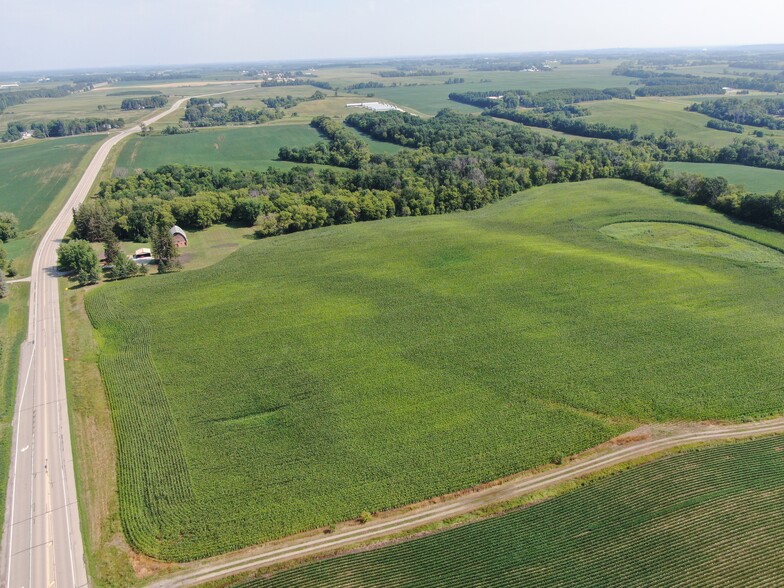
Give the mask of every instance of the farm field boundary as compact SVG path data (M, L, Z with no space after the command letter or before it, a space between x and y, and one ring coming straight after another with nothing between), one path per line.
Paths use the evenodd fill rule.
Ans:
M29 275L33 254L46 228L62 207L105 138L105 134L88 135L58 139L47 139L38 144L9 146L0 148L0 160L4 154L10 155L0 167L0 176L7 178L6 182L0 181L0 190L6 193L6 197L0 196L0 210L12 212L20 218L21 236L4 244L10 258L15 260L15 266L20 275ZM73 152L76 158L63 158ZM34 154L28 162L23 160Z
M363 511L382 512L492 481L578 453L648 422L759 419L780 414L780 269L738 259L725 259L619 241L600 231L608 224L644 218L675 223L702 223L781 248L783 235L742 224L631 182L604 180L534 189L472 213L383 221L325 228L251 243L216 265L199 270L103 285L86 296L85 303L141 312L148 327L151 359L162 381L176 430L166 433L180 439L194 494L185 516L176 504L160 524L183 523L177 542L136 542L149 557L184 562L223 553L357 518ZM124 312L118 320L98 324L105 360L126 349ZM120 483L161 514L171 505L122 473ZM225 388L226 370L231 370L233 386ZM121 442L130 429L117 427ZM138 448L155 454L156 445Z
M381 586L514 585L557 586L665 586L682 585L758 586L779 584L784 570L779 552L784 523L779 507L784 488L781 470L784 439L779 436L750 441L716 445L674 454L597 479L531 507L384 548L338 557L243 584L242 588Z
M192 570L170 576L165 580L150 584L151 588L194 586L252 570L319 554L331 553L360 543L395 535L405 531L412 531L433 523L450 519L482 509L491 505L515 500L622 464L671 450L690 447L698 444L726 440L737 440L784 433L784 417L761 422L736 425L697 424L680 426L692 429L688 432L673 434L662 431L663 437L650 439L651 431L648 426L629 433L586 453L584 457L577 457L566 465L539 472L531 472L471 491L443 498L416 508L384 513L377 519L360 526L355 525L340 529L328 535L293 537L286 542L275 542L241 555L207 560L194 565Z

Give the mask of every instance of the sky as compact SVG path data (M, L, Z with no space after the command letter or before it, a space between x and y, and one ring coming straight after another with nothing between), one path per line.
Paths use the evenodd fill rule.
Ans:
M780 0L661 0L640 2L627 0L320 0L7 0L2 7L3 32L0 36L0 71L45 70L201 63L214 63L494 53L610 48L689 47L784 43L784 3Z

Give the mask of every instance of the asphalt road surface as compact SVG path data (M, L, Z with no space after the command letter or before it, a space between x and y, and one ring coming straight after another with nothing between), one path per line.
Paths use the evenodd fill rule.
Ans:
M42 588L86 586L88 581L79 521L65 384L56 260L56 251L72 220L72 209L85 199L112 147L124 138L141 129L137 126L112 136L101 145L66 204L44 236L35 255L31 275L28 335L21 351L16 407L13 426L12 449L2 544L0 585L10 588ZM149 125L178 108L186 99L180 99L167 109L144 122Z
M22 346L2 547L0 551L0 585L9 588L87 587L88 580L79 521L65 388L61 328L56 266L56 251L71 222L71 212L87 195L112 147L128 135L140 131L138 126L109 137L100 147L65 206L46 233L35 255L31 277L28 337ZM365 525L341 529L331 535L294 537L237 553L197 562L151 586L192 586L241 572L338 549L373 539L381 538L476 510L484 506L526 495L564 481L670 448L701 442L784 432L784 419L741 425L709 426L705 429L654 440L643 440L614 448L600 455L577 460L559 468L518 478L419 507L383 516ZM149 125L178 108L186 99L180 99L167 110L144 121Z

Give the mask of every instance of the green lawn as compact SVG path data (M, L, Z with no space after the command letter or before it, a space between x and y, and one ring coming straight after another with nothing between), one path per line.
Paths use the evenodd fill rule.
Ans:
M780 553L784 532L781 504L784 499L784 440L778 437L680 454L628 470L545 502L513 513L378 550L340 557L243 584L242 588L322 587L326 588L361 587L532 586L774 586L784 582L784 561Z
M672 162L665 165L674 171L700 174L711 177L720 176L725 178L732 184L742 185L751 192L766 193L774 193L780 190L784 190L784 171L738 165Z
M323 140L317 131L304 122L243 127L224 127L204 130L182 135L153 135L145 137L135 136L124 142L115 167L114 175L130 173L140 169L153 169L165 164L173 163L259 170L265 170L270 167L289 168L297 164L277 160L278 152L281 146L296 147L307 146ZM391 148L385 143L367 140L373 152L393 152L400 148Z
M166 560L201 557L434 496L514 473L593 446L644 421L731 419L780 413L784 396L781 381L784 317L781 311L781 270L762 264L626 242L602 233L602 227L624 221L653 220L702 224L782 248L784 235L736 223L703 207L685 204L644 186L615 179L537 188L475 212L330 227L251 243L222 262L205 269L104 285L87 295L87 308L103 342L99 362L108 390L118 441L121 515L130 543L143 552Z

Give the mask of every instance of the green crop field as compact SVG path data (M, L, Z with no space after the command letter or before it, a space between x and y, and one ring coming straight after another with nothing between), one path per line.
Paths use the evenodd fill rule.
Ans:
M0 210L12 212L17 216L20 222L20 229L24 231L33 228L78 167L80 162L94 144L106 138L105 134L42 140L28 140L21 143L0 147Z
M298 147L310 145L322 140L317 131L304 122L243 127L225 127L210 129L182 135L153 135L145 137L135 136L127 140L118 156L114 174L130 173L139 169L153 169L165 164L174 163L261 170L265 170L270 167L289 168L297 164L277 160L278 152L281 146ZM394 152L401 148L380 142L368 140L372 152Z
M23 104L13 106L0 113L0 127L4 130L9 122L25 122L43 121L55 119L70 119L94 117L107 118L122 118L128 123L136 122L148 115L149 111L140 110L136 111L124 111L120 108L123 97L109 87L103 87L92 91L72 94L64 97L54 98L34 98ZM106 108L102 110L97 110L99 105Z
M630 79L610 75L617 62L606 62L601 64L577 66L560 66L548 72L471 71L463 69L449 70L449 74L441 76L384 78L372 73L384 68L358 68L326 69L318 71L319 79L344 87L355 83L373 81L385 83L387 87L359 91L360 97L367 93L373 93L376 99L384 99L432 116L444 107L463 112L481 112L478 108L450 101L447 96L453 92L460 92L519 89L537 92L566 87L587 87L600 89L627 85ZM443 84L450 77L462 77L466 80L464 84L450 85ZM398 87L389 87L396 82Z
M632 124L637 124L642 134L653 133L660 134L666 129L675 130L679 138L691 140L717 147L728 145L738 138L748 138L749 134L756 128L745 126L745 135L707 128L706 124L710 117L699 113L686 111L686 107L703 98L697 97L646 97L633 100L613 100L584 103L591 113L584 119L588 122L601 122L617 126L628 127ZM784 131L772 131L765 129L765 136L784 143Z
M144 137L133 136L124 143L115 167L115 173L127 173L137 169L154 169L163 164L176 163L263 170L269 167L292 167L292 163L277 161L278 150L283 146L303 146L313 144L320 139L318 132L304 123L272 126L235 127L204 130L184 135L160 135Z
M118 443L120 511L129 542L143 552L162 559L181 560L206 556L456 490L533 467L592 446L644 421L731 419L780 414L784 395L781 385L784 320L781 307L781 253L771 248L761 258L736 244L727 256L702 255L703 236L697 234L693 248L667 236L669 249L606 234L601 229L627 221L663 221L701 225L784 250L784 235L736 223L701 206L689 205L635 183L605 180L536 188L475 212L337 226L252 242L218 264L205 269L104 285L87 295L87 308L103 342L99 362L108 391Z
M725 178L732 184L741 185L751 192L766 193L774 193L780 190L784 190L784 171L737 165L676 162L666 163L666 167L674 171L700 174L711 177L720 176Z
M784 440L778 437L676 455L616 474L546 502L513 513L378 550L339 557L242 584L242 588L326 587L333 588L363 587L508 586L779 586L784 576L784 561L779 554L784 536L784 518L780 506L784 496Z

